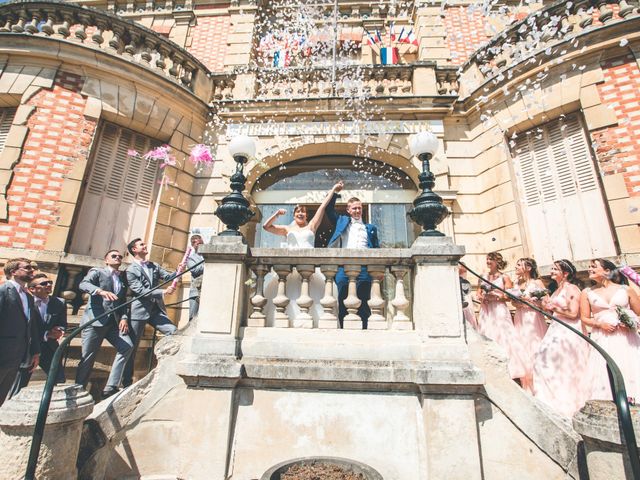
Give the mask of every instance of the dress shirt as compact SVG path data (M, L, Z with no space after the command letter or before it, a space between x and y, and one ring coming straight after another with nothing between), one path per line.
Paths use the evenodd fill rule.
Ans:
M152 283L153 283L153 273L151 269L149 267L149 261L142 261L135 259L134 258L134 262L138 263L141 267L143 271L147 276Z
M344 235L345 235L344 243L342 243L346 245L346 248L368 248L368 242L366 228L363 222L360 220L351 219L351 222L349 226L345 231Z
M122 287L122 283L120 279L120 271L116 270L111 267L109 267L111 271L111 275L113 284L113 293L117 295L120 291Z
M28 321L30 319L28 297L27 289L23 286L14 280L9 280L15 287L18 293L22 303L24 313Z
M44 299L37 297L34 296L34 302L40 313L41 317L46 324L47 322L47 311L49 300L49 296Z

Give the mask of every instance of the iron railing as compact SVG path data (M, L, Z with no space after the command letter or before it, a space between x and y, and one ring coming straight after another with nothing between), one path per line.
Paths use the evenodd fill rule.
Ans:
M561 320L555 317L538 307L524 300L513 295L506 290L479 275L465 264L462 262L458 262L469 272L483 282L488 284L507 295L512 300L517 301L540 313L551 320L560 324L579 336L590 344L594 349L598 351L606 361L608 374L613 396L613 400L616 405L618 418L622 433L623 438L632 472L631 471L633 480L640 480L640 459L638 452L637 444L630 411L628 399L623 377L619 368L615 362L607 353L603 348L590 338Z
M54 354L43 392L33 433L28 461L25 474L25 480L34 480L39 455L45 427L56 377L61 364L61 359L68 347L72 339L76 337L85 328L117 311L126 307L135 301L148 296L156 289L160 288L172 282L194 268L204 263L204 259L167 280L155 286L148 291L142 294L132 298L123 304L117 307L107 311L83 325L79 326L63 339L57 348Z

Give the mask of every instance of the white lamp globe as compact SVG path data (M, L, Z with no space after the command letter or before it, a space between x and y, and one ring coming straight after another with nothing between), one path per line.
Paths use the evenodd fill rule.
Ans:
M239 135L234 137L233 137L229 143L228 148L230 153L233 157L240 156L248 158L251 158L255 156L256 149L256 145L255 140L251 137L244 135Z
M437 137L431 132L425 131L410 136L408 140L409 142L409 148L412 155L417 156L424 153L428 153L434 155L437 150L439 145Z

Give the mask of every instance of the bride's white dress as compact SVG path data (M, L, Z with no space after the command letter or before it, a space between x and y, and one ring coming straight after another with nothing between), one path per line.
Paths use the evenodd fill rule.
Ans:
M317 328L319 318L323 311L320 300L324 295L325 277L317 267L315 272L310 278L309 283L309 296L313 299L313 303L309 310L313 320L313 327ZM292 273L287 277L286 288L286 294L290 301L286 309L286 313L292 321L292 326L297 327L296 319L300 312L300 308L296 302L301 293L302 278L296 270L292 268ZM267 325L272 327L275 311L275 307L273 303L273 298L277 295L278 279L277 274L270 272L265 276L264 287L264 295L268 301L264 308L264 312L267 318ZM287 238L287 248L293 249L304 248L314 248L315 236L314 232L307 228L299 230L293 230L288 233Z

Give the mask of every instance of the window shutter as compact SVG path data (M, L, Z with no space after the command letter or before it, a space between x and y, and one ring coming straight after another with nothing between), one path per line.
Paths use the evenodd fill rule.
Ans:
M523 213L528 226L530 249L540 264L549 264L555 259L564 257L579 260L616 254L613 239L594 164L588 146L587 136L576 113L563 119L558 119L524 133L517 139L514 151L515 163L520 175L520 186L523 196Z
M122 249L131 238L144 237L148 229L149 217L157 188L156 180L158 173L157 161L143 159L141 155L160 144L149 138L105 121L99 131L84 195L76 223L70 249L71 253L100 257L109 247ZM134 149L141 154L137 156L128 156L129 149Z
M17 108L0 108L0 152L2 152L12 124L13 119L16 113Z

